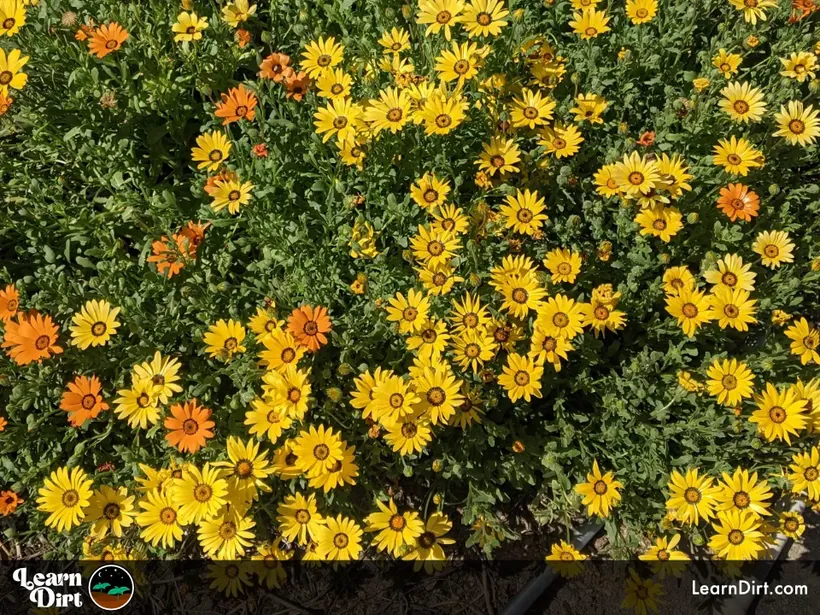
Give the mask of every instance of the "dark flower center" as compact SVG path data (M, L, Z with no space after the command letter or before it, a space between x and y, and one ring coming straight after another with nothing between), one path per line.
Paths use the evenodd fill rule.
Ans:
M159 516L160 521L164 524L169 525L174 524L177 518L177 513L173 508L167 507L161 510Z
M526 224L532 221L533 217L533 213L529 209L521 208L516 215L519 222Z
M195 486L193 494L195 499L199 502L206 502L210 500L212 496L212 489L209 485L205 484L199 484Z
M775 406L770 409L769 414L771 421L777 424L781 424L785 421L787 417L787 413L781 406Z
M183 422L182 427L183 432L187 435L191 435L196 434L199 428L198 422L193 419L188 418Z
M730 374L728 374L722 377L722 385L724 389L729 390L733 390L738 387L738 382L736 377Z
M253 476L253 465L248 459L242 459L235 464L235 473L239 478L246 479Z
M389 399L389 403L392 408L399 408L403 406L404 400L404 395L397 393L393 393Z
M798 119L794 119L789 122L788 127L790 131L794 134L802 134L805 130L805 126L804 122Z
M80 499L78 492L73 489L71 489L64 492L61 498L63 505L70 508L76 506Z
M733 502L734 506L740 509L744 509L748 507L751 501L749 495L743 491L739 491L733 495Z
M232 539L236 536L237 530L236 524L232 521L225 521L220 527L218 533L219 536L222 540L227 541Z
M429 403L434 406L439 406L446 401L446 393L442 388L438 387L432 387L427 393L426 398Z

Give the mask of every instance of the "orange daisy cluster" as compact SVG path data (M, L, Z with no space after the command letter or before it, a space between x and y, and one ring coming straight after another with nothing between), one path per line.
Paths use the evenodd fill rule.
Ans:
M303 71L296 72L290 65L291 59L287 54L279 53L273 53L264 59L260 65L259 77L265 79L284 84L287 91L286 97L301 101L311 85L312 81L308 75Z
M166 236L152 243L152 254L146 260L156 264L158 273L170 278L179 273L184 267L186 263L195 259L198 248L204 240L205 232L211 223L201 224L190 221L177 233L173 234L171 240Z

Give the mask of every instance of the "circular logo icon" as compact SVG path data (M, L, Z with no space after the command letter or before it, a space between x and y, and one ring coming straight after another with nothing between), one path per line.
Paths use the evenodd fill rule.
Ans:
M89 581L88 592L94 604L104 610L109 611L115 611L123 608L132 600L134 589L134 582L130 573L124 567L114 564L108 564L100 567L94 572Z

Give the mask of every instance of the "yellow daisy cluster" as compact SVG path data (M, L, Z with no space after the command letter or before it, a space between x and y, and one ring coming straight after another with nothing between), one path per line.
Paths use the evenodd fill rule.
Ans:
M280 43L298 57L274 50L256 68L261 14L249 0L231 0L204 17L186 0L165 23L169 66L181 58L192 78L208 118L189 117L181 152L192 186L154 198L135 175L116 174L87 204L95 220L136 221L125 239L94 247L70 225L38 224L66 235L65 260L47 248L49 284L68 294L65 271L77 264L93 272L88 289L129 288L132 243L156 269L145 278L194 330L182 343L136 336L143 296L61 301L53 289L31 302L51 302L71 335L64 357L75 373L60 403L78 437L103 448L123 425L111 421L96 435L84 423L106 423L103 385L87 368L96 353L148 347L115 364L113 413L135 432L116 452L130 467L105 462L93 475L77 465L82 449L46 477L36 499L37 520L60 533L82 527L84 558L135 559L151 553L180 554L189 543L210 560L211 586L234 597L252 582L277 589L286 581L285 560L344 563L375 553L432 573L454 555L453 515L440 483L464 479L468 501L458 511L477 545L488 551L510 535L488 502L504 499L476 488L463 459L479 443L494 455L484 482L500 492L538 483L551 516L569 521L579 509L619 530L646 513L643 490L668 482L661 535L650 530L638 556L656 576L675 573L696 545L721 562L765 558L777 532L798 539L806 521L787 509L790 498L820 506L820 377L820 332L811 304L820 263L817 246L804 240L790 214L815 194L810 164L820 132L820 45L806 35L762 60L760 46L771 42L773 29L750 30L778 15L776 0L725 0L721 8L738 26L721 29L712 49L679 57L688 68L673 80L614 84L646 58L647 38L669 24L658 0L581 0L512 10L504 0L421 0L402 9L403 20L360 41L348 33ZM19 310L20 294L13 284L0 289L1 343L10 365L30 366L8 403L32 405L37 385L59 372L58 328L50 316ZM718 470L672 443L652 485L635 485L637 469L620 443L647 430L668 434L681 427L684 404L697 404L716 441L737 438ZM35 17L28 1L0 0L0 117L13 112L44 74L36 74L14 37ZM60 20L102 65L93 78L117 83L111 54L151 45L147 30L93 22L68 12ZM630 567L623 606L642 614L658 608L662 586ZM226 31L239 80L215 92L205 70ZM567 537L550 545L547 563L566 579L580 574L586 556ZM678 92L646 118L635 118L639 86ZM128 113L162 108L174 88L146 72L152 99L129 103ZM197 198L205 221L162 236L173 212L185 210ZM113 188L142 189L147 211L123 206ZM26 503L2 485L0 512L4 517ZM160 150L181 136L150 132L146 142ZM266 293L280 293L296 306L286 318ZM276 131L299 138L296 164ZM806 184L783 190L773 168ZM210 227L217 236L196 265L197 250ZM603 80L595 66L611 61L615 78ZM29 118L20 114L3 131L22 131ZM117 108L112 92L99 100L104 114ZM19 284L31 296L37 277L25 273ZM543 18L560 30L527 32ZM114 254L123 261L121 271L105 260ZM429 494L423 506L416 497L420 484ZM302 302L322 296L330 308ZM162 183L178 186L175 168ZM119 485L107 472L129 473ZM148 157L136 146L127 157Z

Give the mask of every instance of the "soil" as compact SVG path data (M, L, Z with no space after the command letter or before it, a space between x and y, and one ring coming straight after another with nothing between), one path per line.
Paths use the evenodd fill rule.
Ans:
M104 608L113 609L121 608L130 599L130 594L113 596L103 592L92 592L93 601L98 605Z

